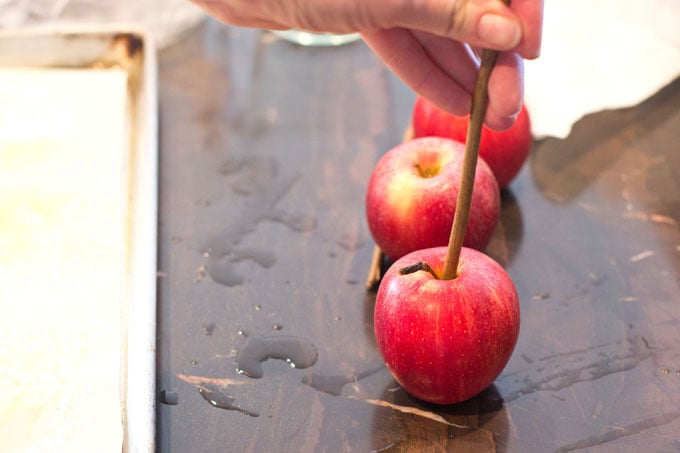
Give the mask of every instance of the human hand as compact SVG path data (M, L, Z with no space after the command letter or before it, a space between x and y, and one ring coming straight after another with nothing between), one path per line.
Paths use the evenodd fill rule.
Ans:
M543 0L513 0L509 7L498 0L360 0L191 0L219 20L233 25L271 29L286 29L293 28L319 32L342 33L360 32L365 42L384 62L387 66L415 91L451 113L461 115L468 113L479 66L477 55L481 48L489 48L501 51L489 81L489 101L485 122L492 129L505 129L512 125L523 101L523 69L522 58L537 58L540 52Z

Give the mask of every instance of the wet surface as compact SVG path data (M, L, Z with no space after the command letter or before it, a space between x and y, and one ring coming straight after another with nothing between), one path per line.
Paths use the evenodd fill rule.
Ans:
M567 140L548 139L536 142L524 170L502 195L501 221L487 252L504 266L517 286L522 310L520 338L509 364L491 388L471 400L452 406L436 406L413 399L391 378L376 349L372 331L373 294L363 288L374 247L364 217L364 192L373 165L384 152L402 140L414 98L359 42L334 49L301 49L259 31L233 29L210 22L161 55L161 179L159 257L158 374L157 442L161 452L264 451L569 451L601 446L604 451L680 451L680 165L680 79L635 108L594 114L578 122ZM256 372L242 373L244 353Z

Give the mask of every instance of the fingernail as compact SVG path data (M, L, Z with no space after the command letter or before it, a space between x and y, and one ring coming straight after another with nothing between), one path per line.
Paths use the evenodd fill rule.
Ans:
M518 45L522 36L522 31L518 22L506 17L494 14L487 14L482 16L478 24L478 34L479 38L492 47L501 50L511 49Z

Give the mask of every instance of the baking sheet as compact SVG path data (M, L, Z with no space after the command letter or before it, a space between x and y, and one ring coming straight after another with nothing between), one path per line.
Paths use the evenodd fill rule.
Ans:
M137 29L121 25L81 26L71 27L12 30L0 30L0 69L15 69L31 74L56 70L100 73L108 70L125 73L127 84L126 135L123 160L124 169L111 168L112 172L121 171L120 197L125 208L122 214L124 274L120 290L121 296L120 377L120 414L123 429L120 449L124 451L154 451L155 411L156 259L158 118L157 120L157 67L154 43L149 35ZM117 446L101 446L107 449L119 450ZM14 339L20 344L23 339ZM37 280L36 285L45 283Z

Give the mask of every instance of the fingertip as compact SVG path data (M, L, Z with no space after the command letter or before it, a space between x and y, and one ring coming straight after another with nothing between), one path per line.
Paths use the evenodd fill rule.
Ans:
M516 120L519 113L508 116L501 116L499 115L491 109L487 109L484 122L487 127L496 131L503 131L507 130L513 126Z
M542 34L544 10L543 0L513 0L510 7L516 15L520 22L522 27L522 40L515 50L523 57L531 60L540 57L541 53Z
M477 27L477 34L479 38L486 47L502 50L507 50L512 49L518 46L522 39L522 28L519 22L513 18L494 13L487 13L482 16L479 21Z
M452 90L447 91L453 95L444 95L436 93L429 95L432 102L442 109L456 116L465 116L469 114L472 106L472 102L471 97L468 93L461 89L462 90L456 90L455 94Z
M501 52L498 56L495 66L491 74L488 87L488 96L487 119L489 126L495 129L509 128L514 122L522 107L524 94L523 63L522 59L516 52Z

